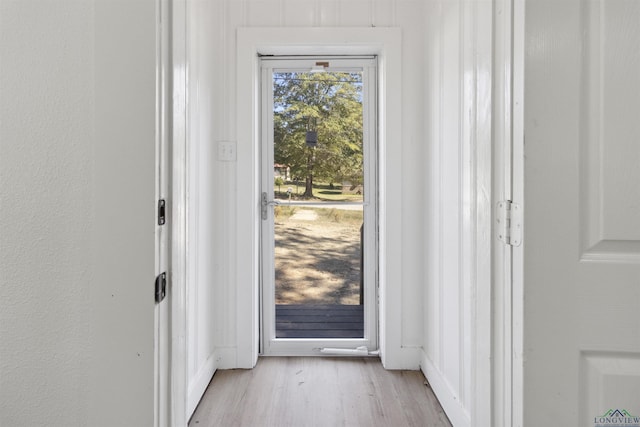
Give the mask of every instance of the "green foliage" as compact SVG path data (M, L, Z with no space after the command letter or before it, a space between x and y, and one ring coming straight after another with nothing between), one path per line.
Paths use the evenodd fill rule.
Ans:
M284 186L284 180L280 177L276 177L274 181L274 185L278 186L278 189L279 193L281 190L280 188L283 184Z
M353 183L361 183L363 179L362 161L363 151L363 131L362 82L360 73L346 73L327 72L323 73L275 73L274 78L274 162L288 165L294 178L306 179L307 196L311 195L311 188L314 178L328 182L340 182L346 179ZM318 142L316 149L307 147L305 141L307 128L310 118L316 118Z

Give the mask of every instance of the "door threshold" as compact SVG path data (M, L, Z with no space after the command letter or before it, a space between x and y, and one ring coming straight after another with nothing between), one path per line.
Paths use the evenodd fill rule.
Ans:
M320 353L328 355L338 355L361 356L379 356L379 350L369 351L366 346L360 346L355 348L334 348L328 347L320 349Z

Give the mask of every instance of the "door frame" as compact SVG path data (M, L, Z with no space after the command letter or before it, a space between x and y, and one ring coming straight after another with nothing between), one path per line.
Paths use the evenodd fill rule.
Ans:
M294 55L377 55L379 59L378 99L379 155L379 274L380 316L379 343L382 362L388 368L405 367L418 361L418 349L401 347L401 295L397 292L389 292L387 278L393 278L396 282L402 278L402 265L398 252L386 252L386 247L398 247L400 235L400 197L393 191L387 191L387 179L401 170L401 155L399 150L387 150L387 141L401 139L401 34L399 28L239 28L237 34L237 117L247 118L237 123L237 168L246 172L238 176L238 187L250 189L248 196L238 198L237 223L245 225L238 230L237 255L237 367L252 368L257 361L259 346L259 292L260 182L259 172L260 168L259 63L258 54ZM395 108L385 109L386 104Z
M167 216L170 236L169 249L170 264L167 273L167 294L166 298L170 313L168 333L170 337L169 350L170 365L168 399L157 402L168 407L168 426L186 426L188 422L187 403L188 394L187 379L187 303L187 264L188 254L187 231L187 181L189 168L187 154L187 106L188 80L187 76L188 0L159 0L161 4L158 11L158 24L164 36L158 39L158 49L165 63L166 72L162 77L162 113L168 122L166 131L169 157L167 166L168 172ZM164 21L167 25L161 25Z
M170 168L171 154L171 125L173 121L169 104L171 97L171 40L169 31L161 25L161 16L168 14L171 5L168 0L159 0L156 6L156 112L156 171L156 188L155 195L158 202L163 199L166 201L170 196L172 174ZM172 397L170 393L171 371L171 339L170 332L171 296L154 304L154 323L155 327L154 340L154 427L167 427L171 425L171 401ZM157 279L163 274L170 273L171 260L172 226L171 222L162 224L158 219L155 226L155 274Z
M268 198L273 199L274 184L273 157L274 150L273 125L273 97L272 80L274 71L310 69L318 61L329 61L333 71L362 69L363 90L363 166L364 189L362 208L364 223L364 238L367 243L363 249L364 264L361 272L365 278L364 289L364 335L360 338L275 338L275 296L272 292L275 288L274 259L274 228L273 205L267 205L267 217L261 221L260 318L261 322L260 355L283 355L288 356L319 355L319 349L324 347L343 348L353 348L365 346L371 351L378 350L377 293L378 272L377 209L377 165L378 161L377 136L377 58L373 56L319 56L270 56L260 58L260 104L261 130L260 134L261 192L266 192Z
M494 210L492 217L495 225L495 209L499 201L510 200L524 209L524 41L525 5L524 0L497 0L493 15L494 40L493 45L493 81L494 87L492 107L493 120L493 153L494 173L492 186ZM496 427L523 426L523 401L524 395L523 372L523 325L524 321L523 280L524 245L507 246L493 236L492 247L492 268L493 273L491 319L491 348L492 360L490 368L490 377L493 384L490 405L491 411L481 418ZM522 218L523 236L521 240L526 240L526 218Z

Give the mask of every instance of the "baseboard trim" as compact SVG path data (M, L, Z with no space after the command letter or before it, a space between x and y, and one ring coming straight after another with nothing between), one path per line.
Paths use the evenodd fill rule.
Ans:
M217 359L215 351L201 367L192 380L189 381L188 389L187 408L187 420L191 417L202 397L215 372L217 368Z
M401 348L385 349L381 348L381 360L385 369L392 370L418 370L420 367L420 348L416 347L399 347Z
M435 366L428 357L426 353L422 349L421 354L421 363L420 367L450 421L454 427L470 427L470 417L469 413L463 406L458 396L441 373Z
M238 354L237 347L217 347L214 353L218 370L219 369L233 369L244 368L241 366L239 366L238 358Z

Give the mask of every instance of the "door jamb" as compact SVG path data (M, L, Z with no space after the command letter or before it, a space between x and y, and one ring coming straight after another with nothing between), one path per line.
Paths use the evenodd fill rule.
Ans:
M171 160L170 145L171 138L170 127L172 120L170 110L166 108L171 97L169 80L171 75L171 44L170 33L162 24L162 16L169 13L170 4L169 0L158 0L156 7L156 101L155 109L156 143L155 162L156 181L155 198L159 204L161 199L167 199L171 188L171 173L169 164ZM167 427L171 424L170 415L170 376L172 371L170 364L171 343L170 332L170 298L158 301L158 296L156 292L156 301L154 308L154 427ZM171 224L162 223L157 219L155 229L155 269L156 283L163 273L167 271L170 265Z
M525 208L524 175L524 83L525 43L525 7L524 0L514 0L513 4L512 25L513 46L512 50L513 82L512 118L513 122L511 168L513 201ZM513 248L511 284L512 288L512 308L513 348L511 352L512 362L512 394L511 401L513 426L523 426L524 418L524 318L524 243L520 246ZM525 224L523 220L523 229L526 229Z
M168 57L168 64L166 88L167 92L165 110L170 122L168 126L170 142L169 147L170 157L168 166L170 171L169 193L167 202L170 231L168 283L167 299L170 306L170 358L169 401L163 403L169 406L169 425L177 427L186 426L188 422L187 405L188 392L187 385L187 343L186 339L187 317L186 295L187 291L187 259L188 255L187 234L187 178L189 169L187 151L187 96L188 90L187 61L188 0L160 0L169 2L161 21L165 23L164 30L169 33L166 45L161 47Z
M495 118L493 131L495 172L493 178L494 208L500 200L510 200L524 208L523 168L524 138L523 128L524 70L524 0L502 0L496 4L494 11L493 80L495 86L493 112ZM493 360L491 369L492 391L491 425L498 427L522 426L523 420L523 244L518 247L504 245L493 237L492 250L493 272L492 343Z

